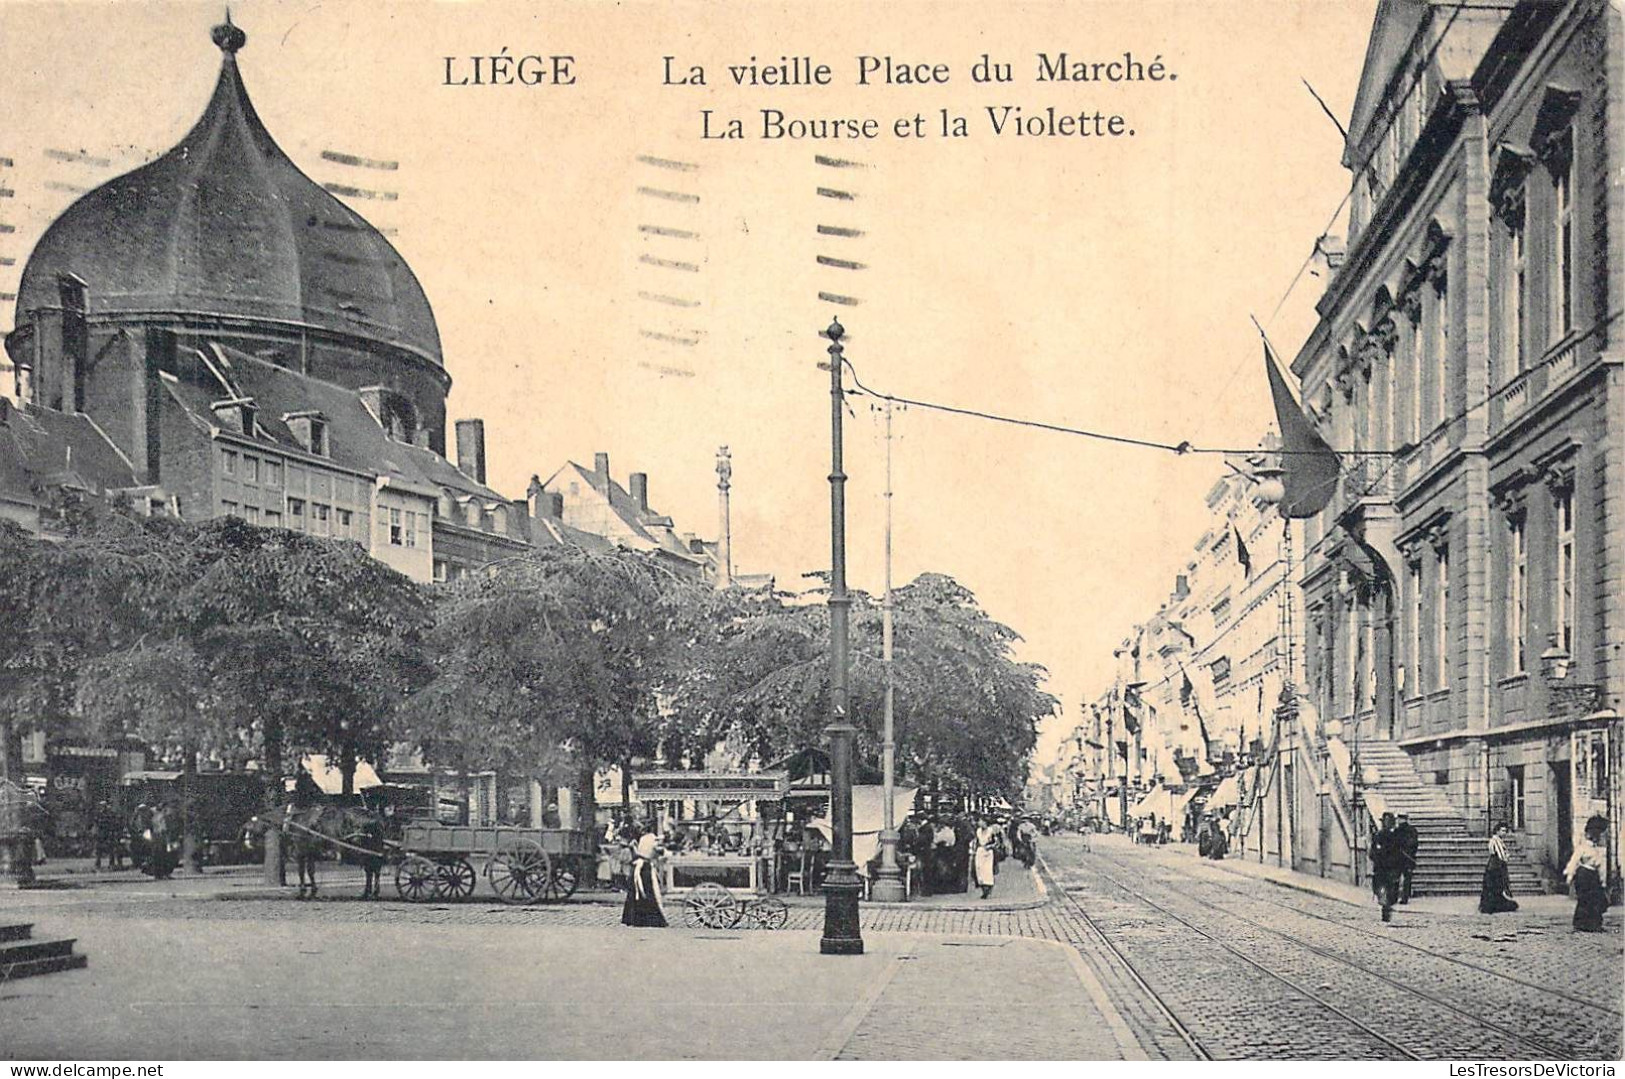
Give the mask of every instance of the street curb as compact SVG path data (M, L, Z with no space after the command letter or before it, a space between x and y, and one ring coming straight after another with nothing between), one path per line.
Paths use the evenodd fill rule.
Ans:
M910 933L903 947L873 980L860 998L848 1009L834 1029L824 1038L810 1058L816 1061L832 1061L837 1059L867 1018L907 960L912 960L918 952L919 944L917 936Z
M1060 948L1086 992L1106 1023L1125 1061L1146 1061L1151 1059L1146 1047L1135 1035L1105 989L1092 965L1085 959L1075 945L1063 941L1032 938L1019 939L1035 939L1040 943Z

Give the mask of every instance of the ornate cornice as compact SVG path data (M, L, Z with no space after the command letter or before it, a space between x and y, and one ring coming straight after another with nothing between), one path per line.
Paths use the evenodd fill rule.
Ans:
M1503 141L1497 144L1492 153L1492 176L1488 194L1489 201L1496 216L1510 228L1516 229L1522 226L1525 213L1524 182L1535 161L1535 155L1528 147Z
M1574 491L1578 455L1581 445L1574 440L1566 440L1563 444L1537 458L1534 463L1537 476L1548 488L1555 498Z
M1527 495L1529 486L1536 478L1535 474L1525 469L1519 469L1500 483L1492 486L1490 494L1493 504L1504 514L1509 521L1523 520L1527 514Z

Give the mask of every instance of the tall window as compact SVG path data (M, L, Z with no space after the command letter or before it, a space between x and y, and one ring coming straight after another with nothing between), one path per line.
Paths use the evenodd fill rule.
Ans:
M1406 355L1410 379L1407 414L1408 428L1406 435L1409 441L1419 443L1423 437L1424 367L1421 330L1418 317L1407 318Z
M1507 635L1511 673L1522 674L1526 671L1526 639L1528 591L1525 520L1520 516L1510 519L1508 526L1509 548L1508 601L1507 606L1508 616Z
M1451 376L1449 284L1447 275L1441 272L1436 282L1435 323L1435 423L1442 423L1450 416L1449 405Z
M1413 670L1412 697L1425 692L1425 662L1423 650L1424 635L1423 631L1424 615L1422 571L1420 560L1408 564L1408 581L1411 604L1410 617L1410 653Z
M1524 351L1526 312L1527 258L1524 215L1520 211L1508 225L1506 237L1507 259L1503 301L1504 313L1505 354L1508 360L1509 373L1521 372L1525 367Z
M1555 260L1553 283L1553 324L1558 338L1566 336L1573 329L1573 280L1574 224L1572 182L1574 169L1572 133L1564 137L1554 157L1553 191L1553 236Z
M1575 598L1576 594L1575 579L1575 544L1572 490L1565 490L1558 496L1556 504L1557 548L1555 592L1557 599L1556 621L1561 647L1572 655Z
M1436 634L1434 653L1437 667L1436 684L1439 689L1447 688L1449 684L1448 664L1450 579L1449 554L1448 548L1441 548L1437 551L1435 573L1435 616L1434 623Z
M1508 766L1509 824L1513 830L1523 830L1527 824L1526 807L1525 770L1523 765Z

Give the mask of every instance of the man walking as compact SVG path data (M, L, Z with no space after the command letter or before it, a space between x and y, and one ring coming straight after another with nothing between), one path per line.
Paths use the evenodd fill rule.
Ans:
M1382 816L1380 830L1370 838L1368 849L1372 886L1381 906L1382 922L1390 922L1404 856L1399 836L1396 830L1394 813L1385 812Z
M1419 833L1411 823L1406 813L1399 813L1395 830L1398 840L1402 857L1398 887L1398 903L1407 905L1411 896L1414 873L1417 866L1417 857L1419 850Z

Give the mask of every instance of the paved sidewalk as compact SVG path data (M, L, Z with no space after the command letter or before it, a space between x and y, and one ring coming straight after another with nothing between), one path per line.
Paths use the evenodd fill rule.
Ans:
M1136 1040L1076 951L1054 942L991 936L943 937L903 933L866 933L866 955L822 957L816 932L705 932L508 924L501 926L325 923L255 919L213 924L207 933L185 920L56 914L38 927L43 934L75 935L91 964L86 970L8 984L0 1014L0 1057L28 1059L833 1059L1145 1059Z
M1376 900L1369 887L1320 877L1237 856L1216 861L1200 859L1193 844L1170 844L1153 850L1200 863L1203 867L1235 876L1265 881L1276 886L1319 896L1355 906L1376 910ZM1453 896L1413 897L1410 903L1394 907L1395 917L1413 914L1479 918L1478 896ZM1569 895L1544 895L1516 896L1520 906L1519 912L1494 916L1509 923L1528 916L1544 919L1572 915L1575 901ZM1125 840L1114 836L1094 838L1100 846L1129 851L1135 848ZM1625 910L1614 906L1606 915L1605 924L1615 924L1625 918Z
M1018 911L1040 908L1048 902L1047 890L1035 869L1030 870L1011 858L1000 867L992 895L986 900L981 898L979 889L972 887L965 892L913 897L904 904L886 904L863 901L861 905L883 908L905 907L926 910L965 911ZM825 902L821 894L801 896L791 894L780 896L791 906L812 905L822 907Z
M200 874L180 870L168 880L156 881L136 871L94 871L88 858L81 867L49 863L40 869L55 868L51 876L41 875L40 884L22 890L22 895L77 893L102 893L161 898L249 900L291 897L298 889L290 866L289 885L278 888L264 883L260 866L211 867ZM906 904L861 904L883 908L904 906L923 910L1009 912L1042 908L1049 900L1039 875L1012 859L1002 864L992 897L982 900L978 891L913 898ZM319 874L320 893L326 897L359 895L364 877L358 867L323 862ZM571 898L570 903L621 906L625 895L616 891L584 889ZM781 895L790 907L824 907L824 897L819 893L805 896ZM392 868L386 867L383 884L385 898L396 899ZM482 874L477 884L476 902L491 899Z

